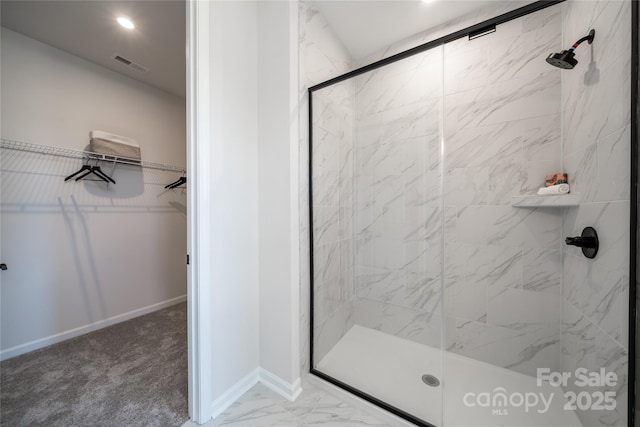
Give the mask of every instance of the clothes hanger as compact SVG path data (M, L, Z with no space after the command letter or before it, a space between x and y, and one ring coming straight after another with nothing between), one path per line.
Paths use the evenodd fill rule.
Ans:
M82 166L82 168L73 174L65 178L65 182L66 181L83 172L85 173L79 176L74 180L78 181L90 174L94 174L104 182L109 182L116 183L112 178L105 174L97 164L99 160L95 159L96 161L96 165L89 165L88 163ZM91 160L89 158L88 162Z
M104 173L100 167L101 166L95 165L97 166L93 166L91 171L96 175L111 182L114 184L117 183L113 179Z
M77 175L85 171L90 171L92 167L87 164L83 164L81 168L77 171L70 175L65 178L64 181L67 181ZM87 174L85 174L81 176L85 176Z
M182 175L179 179L165 186L165 189L171 189L179 187L179 186L187 183L187 178L183 176Z

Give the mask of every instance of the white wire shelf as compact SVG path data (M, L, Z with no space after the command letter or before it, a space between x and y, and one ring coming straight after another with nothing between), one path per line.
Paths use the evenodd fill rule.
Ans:
M185 167L144 161L136 159L86 151L50 146L40 145L19 141L4 139L0 139L0 148L28 152L71 158L91 160L100 160L143 167L144 168L182 173L186 173Z

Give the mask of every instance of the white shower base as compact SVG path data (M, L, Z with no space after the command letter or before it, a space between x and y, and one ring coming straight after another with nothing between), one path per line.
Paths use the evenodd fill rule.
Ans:
M568 427L583 427L573 411L564 410L565 399L562 390L545 383L538 387L535 378L472 359L447 352L431 347L361 326L355 325L330 351L316 366L320 371L436 426L455 427L505 426ZM540 415L535 408L543 408L542 404L526 412L523 407L506 406L507 414L494 414L491 407L469 407L464 404L464 394L487 392L491 394L498 386L506 389L507 397L514 393L543 393L546 399L553 395L548 411ZM429 387L420 379L424 373L436 376L442 384L437 387ZM475 401L468 396L466 401Z

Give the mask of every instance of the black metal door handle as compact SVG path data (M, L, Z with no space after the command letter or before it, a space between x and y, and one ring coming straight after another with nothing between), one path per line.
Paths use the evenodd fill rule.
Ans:
M7 265L5 263L1 263L0 266L0 270L2 270L3 271L8 269Z

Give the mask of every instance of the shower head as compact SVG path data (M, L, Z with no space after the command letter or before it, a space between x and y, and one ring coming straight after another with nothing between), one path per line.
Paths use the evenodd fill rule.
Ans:
M567 50L563 50L558 53L553 53L548 56L546 60L549 64L562 69L572 69L579 63L575 58L575 50L582 42L587 41L591 45L593 41L595 36L595 30L592 29L587 36L582 38L573 44L571 48Z

